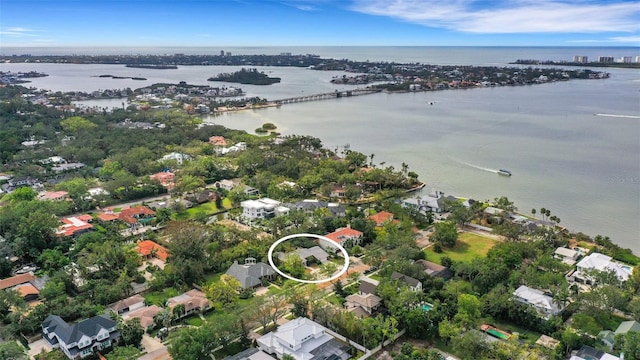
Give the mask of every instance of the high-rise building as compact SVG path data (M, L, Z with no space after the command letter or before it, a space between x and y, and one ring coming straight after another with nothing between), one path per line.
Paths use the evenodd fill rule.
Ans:
M601 56L598 58L598 62L601 63L610 63L614 62L614 57L610 56Z
M573 62L576 63L587 63L588 61L588 56L581 56L577 55L573 57Z

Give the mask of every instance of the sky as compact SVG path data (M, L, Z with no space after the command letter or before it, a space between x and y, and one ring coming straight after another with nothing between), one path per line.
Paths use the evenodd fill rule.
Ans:
M1 0L0 5L0 47L139 46L446 46L640 46L640 1L620 0L54 0Z

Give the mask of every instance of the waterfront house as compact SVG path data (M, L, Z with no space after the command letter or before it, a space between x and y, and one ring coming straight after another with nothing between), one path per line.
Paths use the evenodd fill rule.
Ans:
M514 291L513 295L515 300L533 307L539 315L548 320L551 316L556 315L561 312L563 308L556 303L554 301L552 297L542 291L522 285Z
M73 360L87 357L93 355L97 352L111 347L120 338L120 333L117 327L117 323L105 315L95 316L91 318L83 320L75 324L69 324L63 320L60 316L54 315L50 315L42 322L42 329L43 337L54 349L59 348L68 358Z
M278 359L282 359L285 354L290 356L297 360L318 360L322 359L341 360L346 360L350 358L349 349L348 345L339 341L329 334L328 329L313 321L303 317L299 317L279 326L277 331L268 333L257 339L259 349L269 354L275 355Z
M554 258L558 259L565 263L570 265L574 265L577 260L581 255L581 253L580 252L573 249L571 249L563 247L559 247L555 250L554 254Z
M619 262L613 261L611 257L603 254L594 252L586 256L576 264L576 270L570 275L569 279L581 283L590 285L594 284L595 280L590 274L590 272L595 271L610 272L621 282L626 281L632 274L633 267Z

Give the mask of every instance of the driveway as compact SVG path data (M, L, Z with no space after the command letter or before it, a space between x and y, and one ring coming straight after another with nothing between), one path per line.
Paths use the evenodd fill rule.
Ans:
M43 350L47 352L51 351L52 349L49 343L44 339L41 339L36 341L29 344L29 348L28 353L30 359L32 359Z
M146 354L140 357L139 356L139 360L170 360L171 358L169 354L165 345L156 338L152 337L144 333L141 344L144 349Z

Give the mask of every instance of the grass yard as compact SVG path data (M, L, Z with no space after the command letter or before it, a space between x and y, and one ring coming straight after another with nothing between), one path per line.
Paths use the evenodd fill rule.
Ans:
M179 213L176 217L177 220L181 220L192 219L196 218L200 216L206 216L211 215L225 209L232 208L231 199L225 198L222 202L223 209L218 209L214 201L207 202L199 205L194 206Z
M435 253L431 247L425 250L427 260L435 262L440 264L440 259L445 256L447 256L455 261L461 261L468 262L475 258L486 256L487 252L495 245L496 241L490 238L470 233L460 233L455 246L450 249L446 249L441 253Z
M513 323L501 321L495 321L488 319L487 322L496 327L502 330L506 331L510 333L519 333L519 339L532 344L535 343L542 334L519 326Z
M145 295L145 303L149 304L153 304L158 306L163 307L167 299L179 295L178 291L174 288L167 288L162 291L158 292L153 292Z

